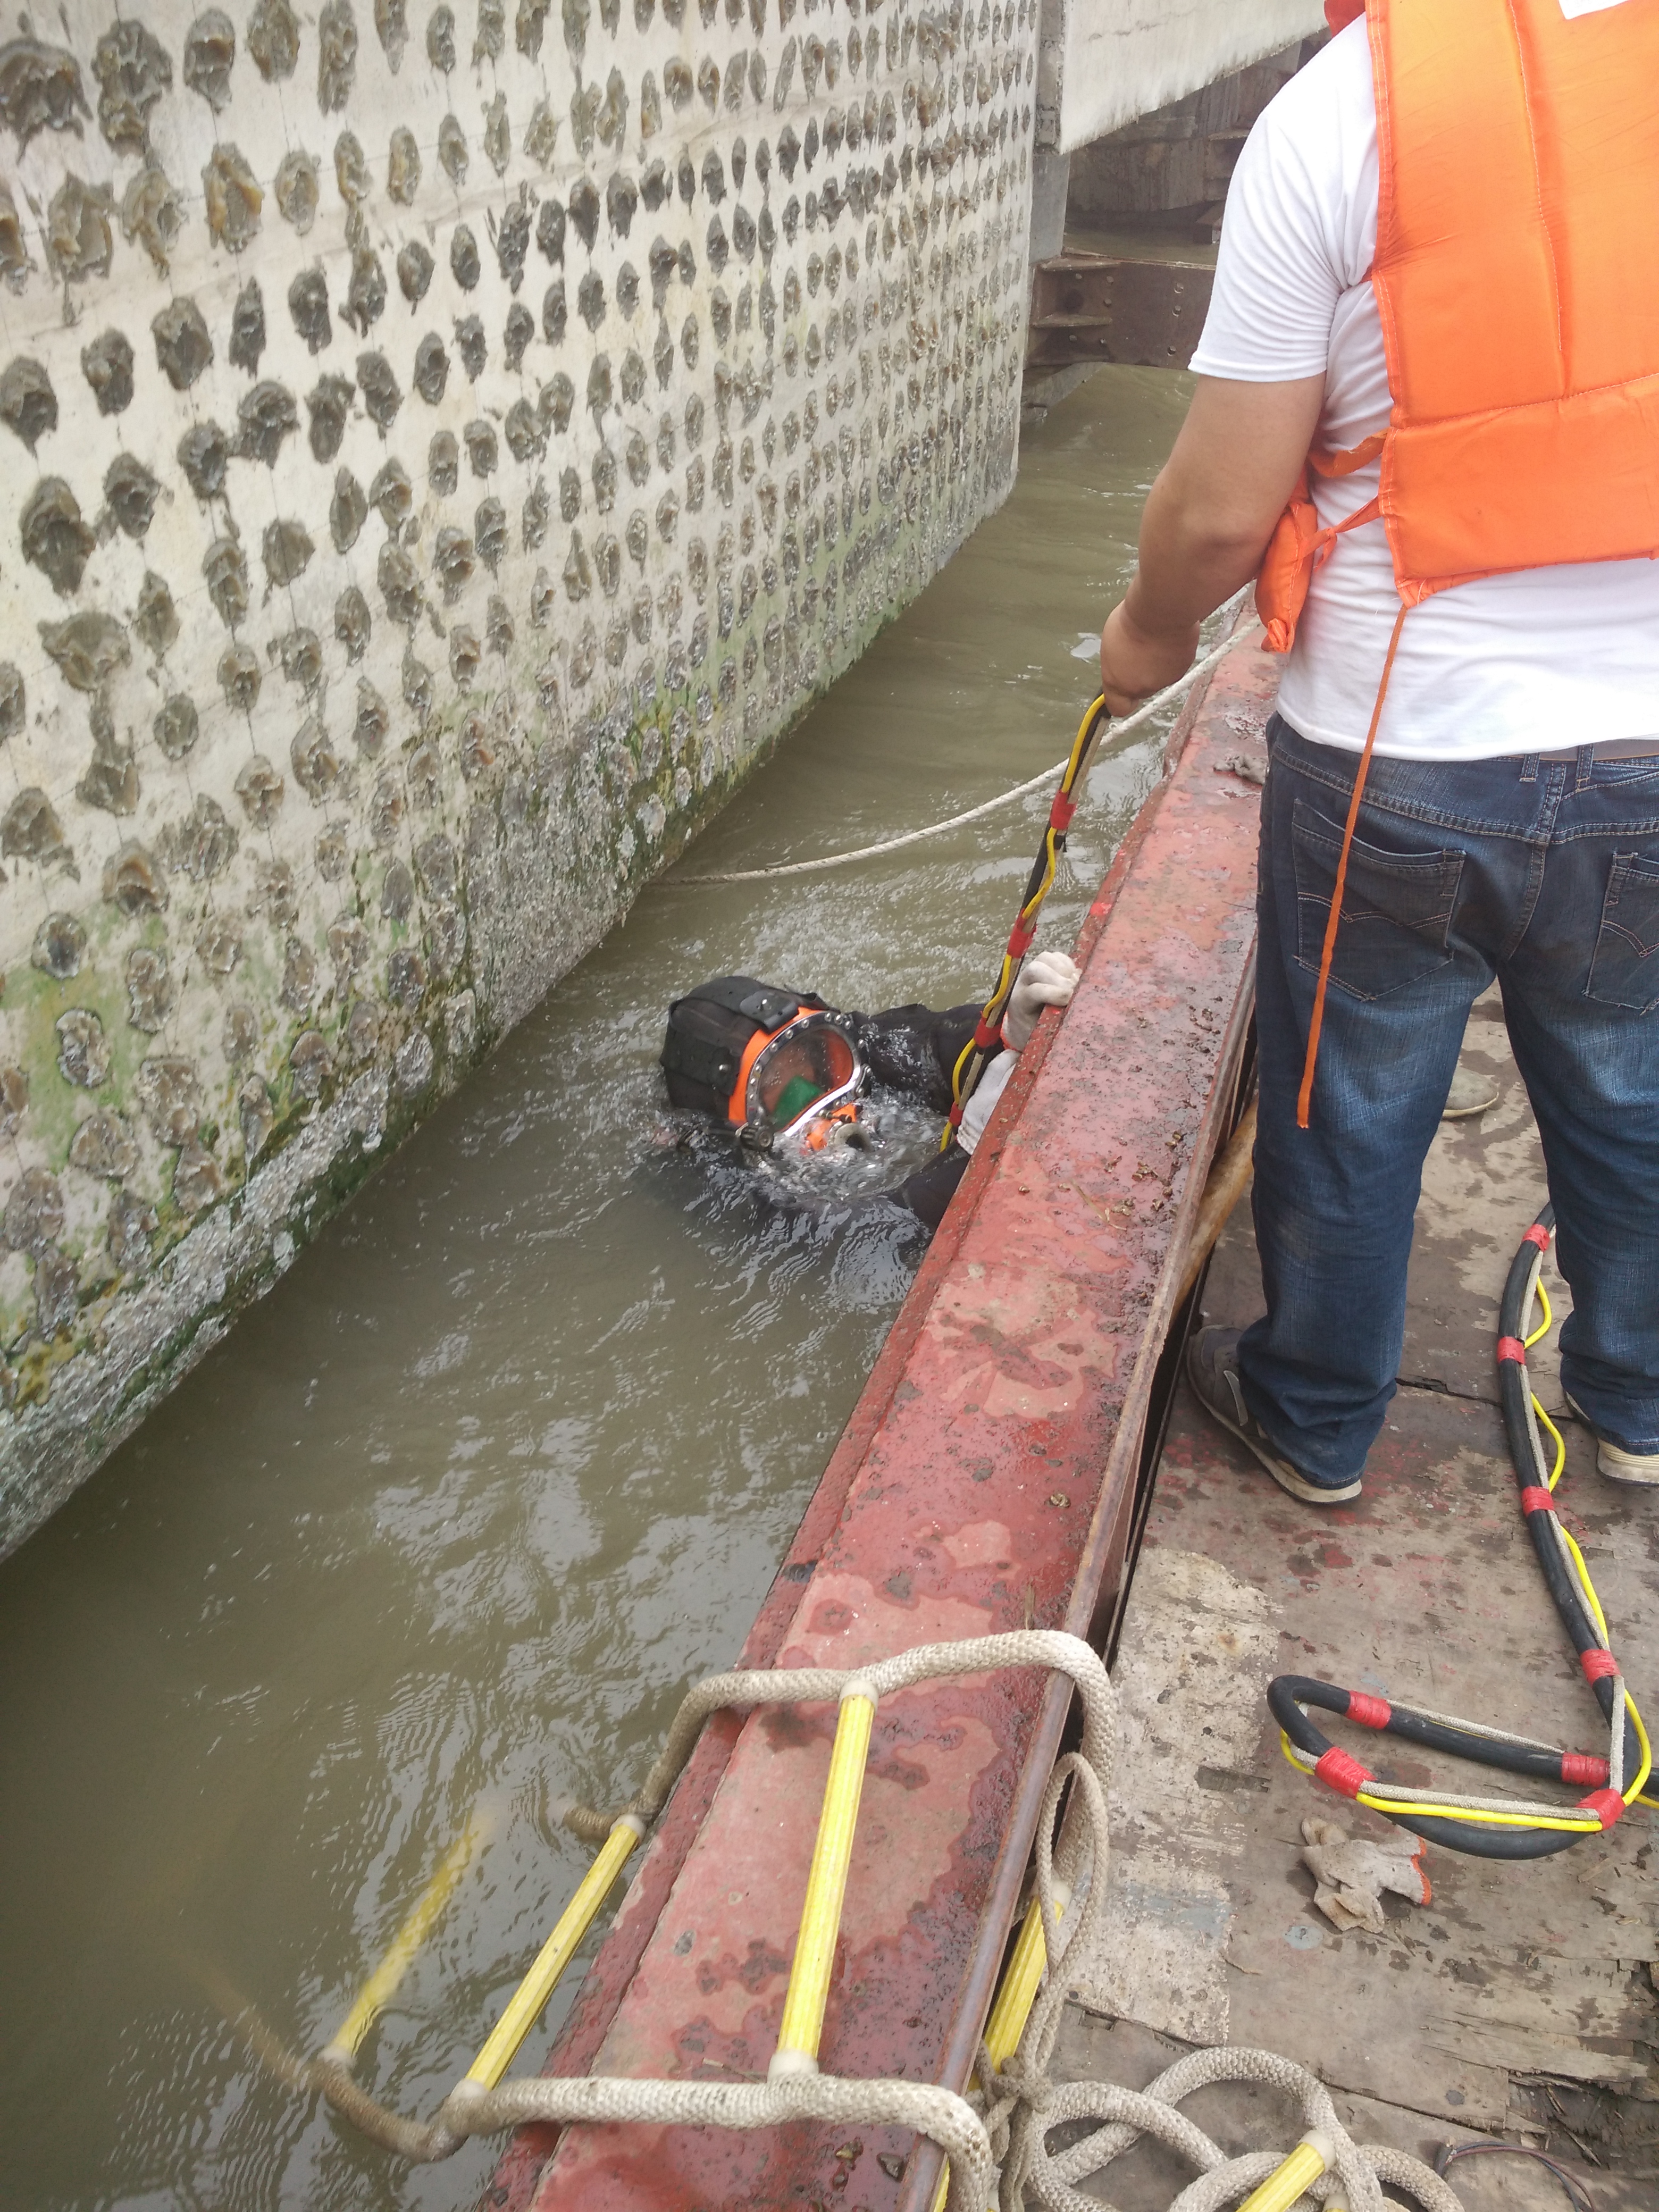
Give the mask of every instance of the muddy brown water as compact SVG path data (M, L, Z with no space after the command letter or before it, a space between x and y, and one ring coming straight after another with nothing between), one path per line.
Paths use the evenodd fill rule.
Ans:
M361 2076L403 2110L428 2112L469 2061L579 1876L580 1848L544 1824L550 1795L614 1802L635 1787L684 1686L732 1658L909 1282L915 1248L868 1227L834 1239L754 1222L725 1183L659 1152L658 1053L666 1000L702 976L741 969L864 1008L921 997L945 1006L986 988L1047 807L1036 798L932 843L836 874L744 885L659 884L297 1260L286 1277L65 1509L0 1570L0 1796L6 1836L0 1902L0 2206L155 2212L383 2212L473 2204L496 2152L476 2143L440 2168L404 2170L261 2074L204 1994L204 1972L222 1977L301 2050L319 2047L469 1812L481 1807L489 1837L362 2057ZM1110 368L1026 432L1017 490L697 843L681 873L814 856L889 836L982 801L1062 755L1095 672L1073 653L1126 581L1140 500L1185 407L1186 378ZM1156 742L1136 738L1094 769L1041 941L1068 946L1107 860L1156 771ZM533 2071L562 2010L558 1998L517 2062Z

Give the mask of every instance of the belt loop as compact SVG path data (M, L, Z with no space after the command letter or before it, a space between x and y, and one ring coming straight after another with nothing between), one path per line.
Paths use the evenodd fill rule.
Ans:
M1593 773L1596 750L1592 743L1579 746L1576 753L1574 791L1576 794L1590 787L1593 781Z
M1519 780L1522 784L1536 784L1540 762L1540 755L1534 753L1522 757L1520 767Z

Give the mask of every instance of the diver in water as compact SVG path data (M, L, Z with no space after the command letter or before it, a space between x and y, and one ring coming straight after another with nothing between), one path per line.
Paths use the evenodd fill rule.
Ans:
M977 1001L938 1012L915 1003L873 1014L840 1012L813 994L780 988L740 975L708 982L672 1005L661 1061L671 1104L728 1133L738 1154L757 1170L755 1194L776 1210L818 1215L874 1208L914 1216L931 1234L939 1225L1043 1006L1069 1004L1080 973L1066 954L1046 951L1028 960L1016 981L1001 1027L1002 1048L987 1066L949 1145L890 1188L837 1196L833 1185L805 1171L839 1149L858 1152L871 1141L867 1108L872 1092L898 1093L945 1115L952 1106L954 1068L971 1039L982 1008Z

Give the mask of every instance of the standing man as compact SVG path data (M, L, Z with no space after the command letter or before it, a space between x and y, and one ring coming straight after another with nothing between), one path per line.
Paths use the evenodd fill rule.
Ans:
M1261 811L1257 1009L1261 1092L1254 1209L1268 1312L1244 1332L1203 1329L1188 1352L1197 1394L1290 1493L1311 1504L1352 1500L1395 1389L1420 1166L1443 1108L1472 1000L1494 979L1540 1132L1573 1311L1562 1330L1562 1380L1613 1480L1659 1483L1659 0L1328 0L1334 37L1260 118L1235 172L1192 409L1145 508L1137 577L1103 631L1103 689L1115 713L1179 675L1195 651L1198 621L1261 568L1257 604L1286 660Z

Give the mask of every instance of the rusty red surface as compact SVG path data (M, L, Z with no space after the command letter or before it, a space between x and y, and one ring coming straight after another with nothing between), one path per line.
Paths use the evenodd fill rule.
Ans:
M1174 765L1117 854L1079 942L1085 980L1064 1022L1045 1018L923 1267L744 1647L742 1664L847 1666L917 1644L1036 1624L1087 1633L1121 1563L1152 1377L1169 1325L1191 1214L1229 1109L1253 974L1256 792L1226 767L1266 716L1278 664L1246 648L1224 664L1171 742ZM878 1714L823 2044L825 2071L964 2082L988 2005L1069 1698L1061 1688L1025 1674L970 1679L896 1697ZM727 1717L706 1731L549 2061L550 2073L762 2078L775 2045L836 1716L830 1707ZM745 2135L686 2129L525 2130L508 2151L484 2200L496 2212L691 2212L840 2203L876 2212L927 2212L938 2158L901 2133L800 2127Z

